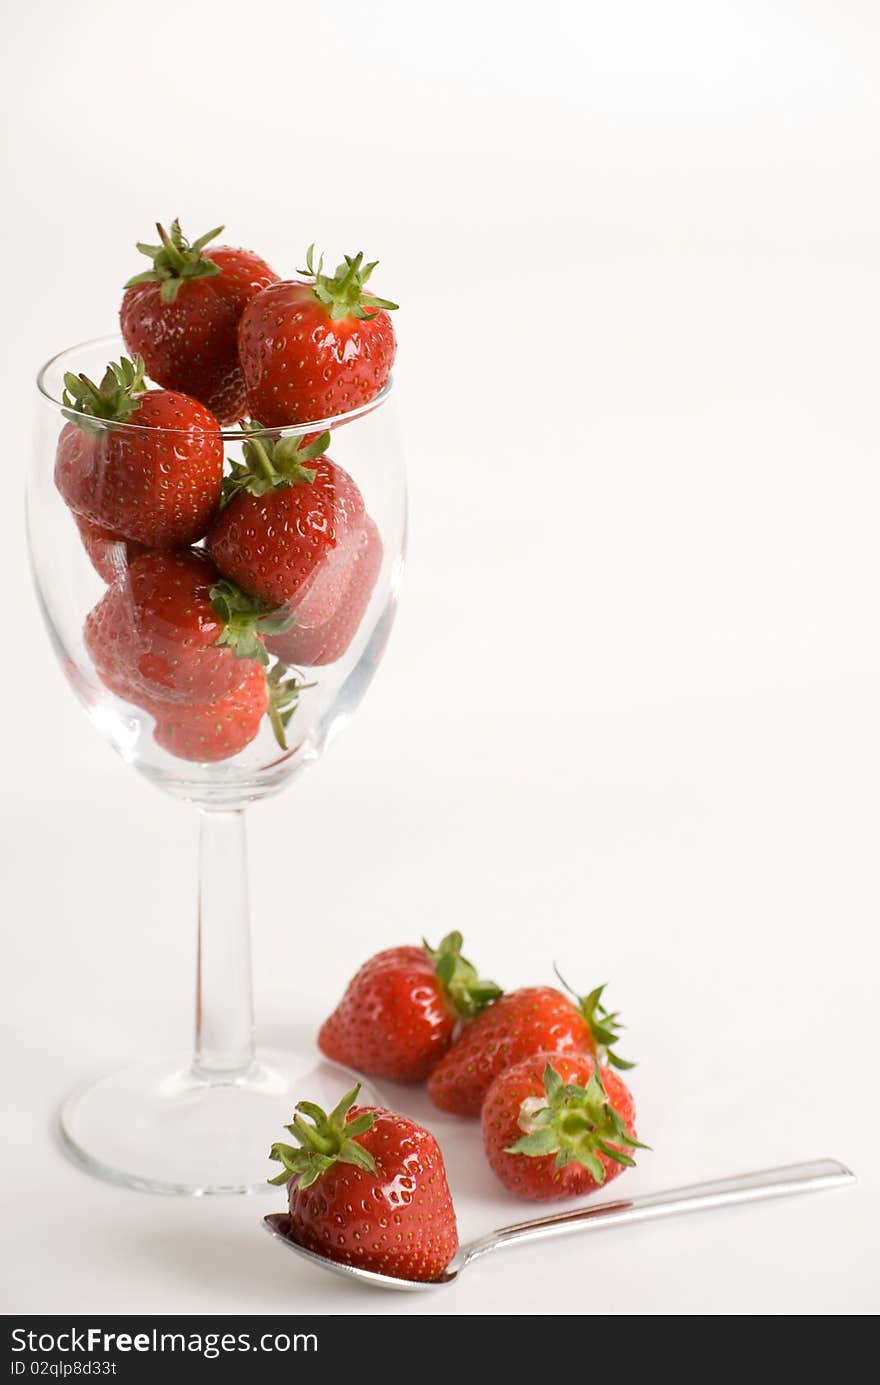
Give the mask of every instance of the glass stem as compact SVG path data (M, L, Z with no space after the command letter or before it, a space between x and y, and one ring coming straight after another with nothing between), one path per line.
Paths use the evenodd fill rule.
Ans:
M194 1066L197 1075L212 1080L228 1080L246 1072L254 1058L254 1030L250 940L247 855L244 810L200 808L198 939L195 1049Z

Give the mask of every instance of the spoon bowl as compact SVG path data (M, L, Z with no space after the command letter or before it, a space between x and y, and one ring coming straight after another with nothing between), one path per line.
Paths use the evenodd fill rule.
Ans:
M461 1267L456 1264L460 1255L460 1250L440 1277L430 1281L415 1281L387 1275L329 1259L306 1249L297 1242L292 1235L290 1217L286 1214L269 1214L263 1217L264 1228L274 1237L283 1243L286 1248L318 1268L361 1283L384 1289L404 1291L424 1291L452 1283L458 1276Z

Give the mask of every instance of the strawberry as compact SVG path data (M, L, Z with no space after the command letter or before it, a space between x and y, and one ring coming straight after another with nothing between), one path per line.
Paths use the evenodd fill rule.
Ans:
M291 1234L305 1249L335 1261L378 1273L412 1280L429 1281L440 1277L458 1248L456 1219L442 1154L434 1136L413 1121L384 1108L355 1106L359 1085L347 1093L329 1115L309 1101L298 1102L292 1124L286 1128L301 1147L275 1143L269 1157L283 1165L283 1171L268 1182L288 1186Z
M242 312L251 299L278 277L262 259L249 250L220 246L203 253L206 245L224 229L218 228L189 244L175 219L169 233L158 224L159 246L138 243L137 249L152 261L152 268L128 280L120 312L122 332L129 352L143 356L149 376L163 387L189 394L207 406L224 426L237 422L246 412L245 383L238 360L237 333Z
M554 987L528 987L507 994L463 1030L460 1037L434 1069L428 1084L429 1095L437 1107L458 1115L478 1116L487 1090L495 1078L507 1068L536 1053L589 1053L621 1069L633 1066L611 1051L620 1027L617 1012L609 1014L600 1001L604 987L597 988L575 1004Z
M207 547L219 570L245 592L273 607L286 603L293 614L310 591L316 589L308 618L317 625L336 613L364 527L364 503L353 479L325 455L330 437L328 431L312 441L290 437L274 440L264 434L255 422L245 429L244 462L233 464L224 486L225 503L207 535ZM328 578L318 584L326 569Z
M85 550L94 568L107 584L111 584L133 558L146 551L144 546L126 540L79 515L73 514Z
M214 702L241 687L254 663L269 662L261 635L285 629L286 617L280 612L271 613L223 581L209 560L200 550L173 553L149 552L134 559L111 586L87 618L84 631L85 644L101 680L112 691L134 704L149 707L153 702L196 703Z
M483 1145L491 1168L507 1189L526 1198L541 1199L583 1195L617 1176L624 1167L635 1165L630 1150L647 1147L636 1139L634 1102L624 1082L608 1067L600 1067L590 1055L535 1054L498 1075L487 1093L482 1114Z
M147 708L155 716L154 740L176 758L204 763L221 761L233 757L253 741L259 732L263 716L268 714L282 749L287 749L284 729L294 711L302 687L295 675L285 678L287 670L278 663L269 675L259 663L249 663L244 680L239 686L216 701L202 704L154 703Z
M246 383L250 414L274 427L329 418L366 404L382 391L391 372L396 350L394 331L389 314L397 305L364 291L377 262L363 265L363 255L346 256L332 276L323 274L323 256L315 266L313 245L308 251L306 269L297 271L310 279L275 282L253 297L241 315L238 340L240 362Z
M329 617L315 622L313 613L323 614L325 585L336 582L336 575L327 563L307 594L297 607L295 622L286 633L267 639L267 649L288 664L314 666L330 664L341 658L355 637L367 608L382 564L383 545L375 522L367 514L355 552L345 552L347 563L345 582L335 609Z
M263 716L268 708L267 674L259 663L250 663L241 684L214 702L198 704L156 703L149 708L157 718L153 734L157 743L179 759L205 763L225 760L239 753L257 736Z
M472 964L461 956L462 935L454 931L444 938L438 948L405 946L389 949L372 956L351 980L338 1006L323 1024L317 1041L326 1056L372 1074L403 1082L421 1082L450 1045L457 1021L477 1015L502 993L495 983L481 980Z
M224 457L223 441L217 420L197 401L171 390L144 390L144 363L139 357L134 363L123 357L118 364L110 364L99 386L83 375L65 374L64 400L68 422L61 431L56 452L55 483L73 513L121 538L154 548L174 548L201 539L221 501Z

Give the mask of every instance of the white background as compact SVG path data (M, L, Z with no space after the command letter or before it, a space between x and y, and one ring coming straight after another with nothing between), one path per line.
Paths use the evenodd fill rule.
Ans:
M2 777L4 1141L1 1187L6 1311L115 1312L867 1313L878 1307L871 1267L877 1247L878 720L877 365L880 348L880 17L870 0L631 0L575 4L247 3L130 6L34 0L8 22L2 89L8 132L3 223L4 397ZM411 562L403 607L384 667L355 723L318 770L251 816L260 1030L269 1039L308 1038L355 966L373 949L462 926L471 953L508 986L549 978L552 958L586 987L604 979L627 1017L642 1135L655 1147L625 1184L633 1192L829 1152L852 1163L857 1190L521 1251L475 1267L454 1291L402 1301L308 1274L260 1234L258 1201L174 1203L104 1187L69 1168L50 1143L49 1114L72 1083L117 1061L189 1039L194 887L194 816L138 780L96 738L55 669L28 584L20 511L36 365L59 346L112 329L122 281L137 267L131 243L176 214L194 235L216 222L289 273L309 243L382 257L376 288L399 301L399 382L412 482ZM524 1214L491 1183L472 1127L437 1118L419 1093L402 1098L443 1140L465 1235Z

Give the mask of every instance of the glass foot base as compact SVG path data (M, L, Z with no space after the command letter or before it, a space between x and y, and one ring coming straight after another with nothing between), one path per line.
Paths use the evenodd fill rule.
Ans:
M272 1190L266 1180L281 1169L267 1158L272 1142L286 1139L283 1127L291 1121L295 1103L306 1098L329 1110L356 1081L362 1080L361 1104L384 1104L375 1088L347 1069L315 1055L270 1051L260 1054L246 1074L230 1078L206 1077L194 1072L189 1058L151 1062L114 1073L69 1097L60 1114L60 1136L65 1153L78 1165L97 1177L136 1189L174 1195L245 1194Z

